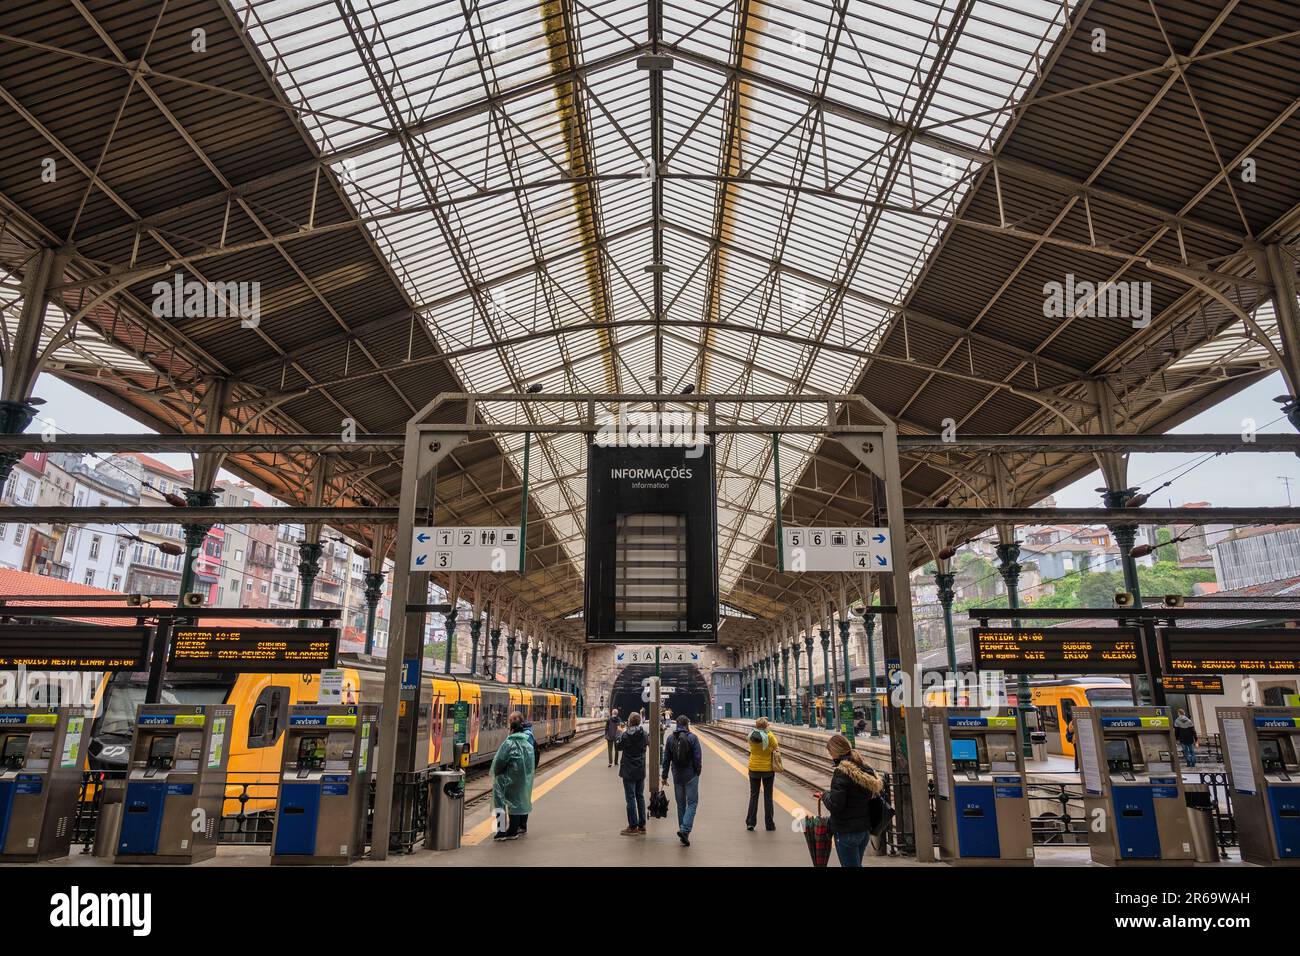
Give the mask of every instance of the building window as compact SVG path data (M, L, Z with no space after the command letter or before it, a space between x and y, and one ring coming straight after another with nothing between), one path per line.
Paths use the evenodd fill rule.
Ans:
M89 586L94 586L95 576L94 570L87 570L84 579L84 583Z
M121 587L121 575L114 575L112 578L111 588L116 591L120 591Z
M88 556L90 560L97 560L99 557L102 540L101 536L97 535L92 535Z
M127 546L126 542L119 542L118 545L114 564L119 567L120 567L124 564Z
M25 535L25 525L19 524L16 528L13 541L15 545L22 545Z
M260 590L261 594L266 595L268 592L268 586L265 582L260 585Z
M236 549L234 559L236 563L243 563L244 558L242 549Z

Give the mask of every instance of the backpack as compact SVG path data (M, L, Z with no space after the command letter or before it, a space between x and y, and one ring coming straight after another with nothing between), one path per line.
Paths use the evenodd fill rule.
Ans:
M694 751L686 732L674 734L672 744L672 763L677 766L684 767L689 765L693 767L694 757Z

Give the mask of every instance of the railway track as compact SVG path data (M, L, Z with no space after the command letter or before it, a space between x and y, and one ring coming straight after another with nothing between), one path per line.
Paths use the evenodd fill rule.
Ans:
M585 745L603 734L603 727L594 727L589 729L578 731L575 736L558 748L545 748L542 753L542 770L547 771L556 766L566 762L575 755L585 749ZM464 802L467 810L490 796L492 789L488 763L467 772L465 781L466 793Z

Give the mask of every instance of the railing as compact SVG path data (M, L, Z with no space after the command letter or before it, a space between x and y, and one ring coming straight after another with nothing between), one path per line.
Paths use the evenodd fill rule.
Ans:
M271 845L279 790L278 774L253 771L231 772L227 775L222 816L217 833L219 845ZM396 808L393 818L396 827L390 839L390 852L411 854L423 840L428 818L427 786L429 770L399 774L395 791ZM126 771L83 771L79 800L74 814L72 843L87 854L92 852L106 795L116 792L119 798L125 785ZM366 818L366 840L369 845L372 831L375 785L372 777L370 782ZM238 806L237 812L230 813L232 803Z
M1239 836L1236 824L1227 772L1205 771L1199 773L1200 782L1208 788L1210 806L1214 821L1214 826L1220 859L1227 859L1227 848L1239 846Z

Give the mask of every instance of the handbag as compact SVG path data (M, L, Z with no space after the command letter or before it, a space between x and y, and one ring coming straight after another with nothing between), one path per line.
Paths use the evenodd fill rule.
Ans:
M780 752L779 747L775 747L771 755L771 765L773 773L779 773L783 771L783 765Z
M664 791L661 789L652 792L649 802L648 811L649 816L653 818L667 818L669 807L668 799Z

